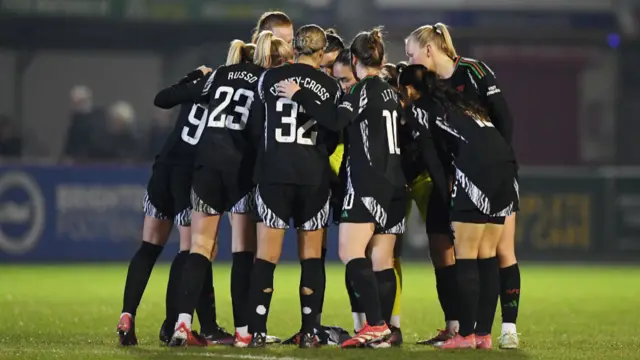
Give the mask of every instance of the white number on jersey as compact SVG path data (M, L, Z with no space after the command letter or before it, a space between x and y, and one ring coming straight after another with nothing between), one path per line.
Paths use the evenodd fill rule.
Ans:
M226 86L222 86L217 88L214 99L219 100L223 95L224 97L222 101L211 113L209 117L208 124L209 127L223 128L225 127L232 130L243 130L246 126L249 117L251 105L254 99L254 92L246 89L240 89L234 90L233 88ZM232 100L239 104L233 110L240 118L239 122L234 122L235 117L232 115L224 113ZM244 104L242 104L242 97L244 97Z
M468 115L473 118L473 119L479 126L480 127L495 127L493 123L485 120L472 113L468 112L467 113Z
M291 112L286 116L282 115L281 120L283 125L288 125L286 132L287 135L283 135L283 129L279 128L275 128L275 138L277 142L284 143L297 143L301 145L315 145L317 138L317 131L309 131L316 123L316 121L311 119L307 121L299 128L297 126L297 117L299 113L304 113L304 109L295 102L286 98L279 98L276 104L276 112L284 112L284 105L286 104L291 106Z
M206 106L195 104L192 107L188 117L188 122L196 128L196 130L193 136L189 134L191 128L188 124L184 126L181 134L181 138L187 143L193 145L197 144L203 132L205 126L208 113L208 109Z
M383 110L383 115L385 118L388 143L389 153L399 155L400 153L400 149L398 143L397 120L397 110L392 112L388 110Z
M355 195L353 191L348 191L345 196L343 200L343 205L342 209L345 210L351 210L353 207Z

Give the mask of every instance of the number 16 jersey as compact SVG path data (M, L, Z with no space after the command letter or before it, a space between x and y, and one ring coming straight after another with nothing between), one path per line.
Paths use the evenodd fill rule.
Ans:
M323 111L328 108L335 108L341 94L339 85L335 80L312 66L304 64L287 64L264 72L259 80L258 91L261 101L264 106L264 133L260 146L256 171L256 181L263 184L270 183L305 185L318 185L328 180L331 173L329 165L329 148L336 133L337 118L324 116L314 118L309 113L313 112L314 114L335 113L335 111ZM298 84L312 107L320 111L309 111L297 102L277 95L276 84L282 81L292 81Z

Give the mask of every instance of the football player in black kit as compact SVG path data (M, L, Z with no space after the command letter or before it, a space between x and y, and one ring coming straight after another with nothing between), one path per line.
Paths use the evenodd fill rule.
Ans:
M410 102L405 111L407 121L419 135L423 158L431 175L435 190L433 196L440 196L443 202L452 204L450 216L455 237L455 250L458 293L457 310L459 325L458 333L438 346L443 349L472 348L491 349L491 330L500 291L499 267L496 255L506 216L510 216L518 202L517 166L511 147L487 115L483 107L465 98L457 91L441 81L438 74L421 65L409 65L400 76L399 83ZM444 171L453 166L454 180L452 191L449 196L449 171ZM437 149L444 149L449 158L444 161L439 157Z
M358 295L358 301L364 310L368 323L353 337L341 343L343 348L370 346L378 348L389 347L388 337L391 333L387 325L391 318L397 283L393 267L393 251L396 235L404 232L404 216L406 203L404 178L400 161L400 153L397 137L398 112L401 108L396 92L379 76L384 56L384 46L379 28L368 32L362 32L355 37L350 48L355 75L360 80L343 99L338 108L308 110L313 116L337 118L338 128L345 125L346 183L339 230L339 251L341 260L346 264L348 277ZM311 101L306 93L287 88L284 92L309 108ZM371 253L370 259L366 258L367 247Z
M250 214L254 207L254 197L252 176L256 152L255 145L261 136L262 124L249 121L251 112L255 109L260 112L262 108L254 103L256 86L263 68L253 62L264 66L277 65L287 60L272 52L272 46L287 52L291 56L290 48L282 39L274 39L270 32L259 40L252 58L253 45L237 40L232 42L226 65L215 70L206 80L174 86L158 94L156 100L163 97L168 102L178 103L187 99L208 104L210 111L205 128L201 132L202 139L198 145L191 198L193 207L192 242L191 251L184 268L178 305L178 319L169 346L184 346L190 341L191 318L196 304L196 295L200 290L205 270L210 267L215 245L220 218L224 212L232 212L232 247L250 257L255 244L249 244L255 238L253 220ZM246 328L243 310L247 296L246 287L233 290L236 328ZM242 281L233 281L237 286L248 281L247 275Z
M327 41L327 45L325 51L320 67L324 72L333 77L333 66L340 52L345 49L345 45L343 40L337 33L335 29L328 29L324 32L326 32Z
M449 31L443 23L432 25L425 25L413 31L407 39L406 50L410 63L423 65L437 73L444 83L462 93L466 98L479 104L484 108L492 122L507 142L511 145L513 122L505 99L496 81L495 75L485 63L476 60L457 56ZM447 327L434 338L421 343L436 344L451 338L457 330L457 322L454 305L455 279L455 264L452 245L446 235L446 220L441 217L448 212L435 210L428 212L427 223L427 230L429 234L431 255L436 271L436 279L439 298L444 310ZM515 324L517 319L520 293L520 273L514 250L516 207L513 214L507 217L502 237L498 249L498 260L500 264L501 281L502 329L499 347L505 349L517 348L519 342ZM429 207L444 209L439 197L431 197Z
M337 326L325 326L321 325L326 285L326 258L328 242L328 231L325 230L323 234L322 254L323 272L323 283L321 287L321 301L319 310L317 317L316 332L322 345L337 345L341 340L349 336L347 331ZM333 215L333 221L328 222L324 229L328 228L331 222L337 223L339 219L342 202L342 189L340 189L341 184L338 177L342 162L344 146L340 140L329 159L330 165L334 175L331 179L331 211ZM328 75L333 76L333 66L339 53L344 50L345 46L343 41L338 35L334 29L325 30L327 41L322 60L320 64L320 69ZM281 343L284 345L299 345L303 333L300 331ZM350 72L350 60L346 61Z
M143 243L132 259L128 270L125 288L122 313L117 329L121 345L137 345L135 329L135 315L155 263L168 239L174 222L178 227L180 238L180 251L172 262L167 286L165 323L172 324L177 318L176 298L182 269L189 251L191 240L191 212L190 191L192 179L192 170L198 136L205 122L204 115L207 109L190 101L185 101L181 107L176 124L160 153L156 156L152 174L145 193L143 204L145 215L143 229ZM216 325L212 275L211 271L207 271L208 285L203 287L197 311L202 327L202 335L192 332L190 346L206 346L208 342L227 341L231 335ZM191 72L178 83L183 84L198 80L212 71L208 68L203 66ZM168 342L164 324L159 335L162 341ZM171 108L162 104L155 104L162 108Z
M261 347L265 346L266 324L273 291L273 274L282 250L284 234L291 219L298 230L299 253L302 261L300 296L303 334L300 341L300 348L318 347L318 339L314 332L321 299L323 268L321 256L323 233L329 214L329 155L337 141L337 136L330 136L328 130L337 131L335 117L309 116L326 108L335 108L340 92L339 86L332 78L318 70L326 43L326 37L323 29L315 25L308 25L300 28L294 36L293 45L296 63L268 70L263 73L258 84L259 101L263 104L265 111L264 135L260 143L256 171L256 199L258 212L262 222L258 223L258 249L251 280L249 314L250 318L249 329L253 336L250 347ZM296 98L292 99L281 96L279 83L285 81L298 83L303 89L299 91L308 101L303 103Z
M391 334L388 324L391 318L396 293L397 281L393 265L393 258L396 236L404 233L406 200L405 191L405 179L402 171L399 145L397 140L400 104L396 91L379 76L385 54L385 48L379 28L368 32L362 32L355 37L350 47L354 72L359 81L343 99L338 109L338 120L349 122L345 131L346 157L346 181L339 233L339 251L341 260L346 264L347 276L358 296L358 300L366 315L367 322L356 335L342 344L343 348L368 346L377 347L390 347L387 337ZM370 252L370 259L366 258L367 247Z

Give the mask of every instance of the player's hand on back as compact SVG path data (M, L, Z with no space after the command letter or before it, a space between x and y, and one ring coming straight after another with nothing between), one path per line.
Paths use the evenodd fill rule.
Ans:
M282 81L277 84L276 85L276 89L278 93L279 96L285 97L291 99L292 99L295 93L301 89L299 85L297 83L290 81Z
M204 65L201 66L196 69L199 70L204 74L202 75L206 75L212 72L212 69Z

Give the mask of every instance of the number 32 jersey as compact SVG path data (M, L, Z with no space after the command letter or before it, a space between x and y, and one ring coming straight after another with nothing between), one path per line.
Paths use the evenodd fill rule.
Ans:
M339 130L338 122L335 116L326 116L322 114L335 114L335 109L341 94L339 85L335 80L312 66L304 64L288 64L263 72L258 85L259 96L264 108L264 132L259 151L259 158L256 170L256 182L261 183L280 183L316 186L329 179L331 172L329 164L329 151L337 135L335 131ZM301 89L294 96L292 100L277 95L276 84L282 81L292 81L298 84ZM298 94L304 95L305 106L295 100ZM260 116L259 112L254 112L255 116ZM315 118L312 114L318 114Z

